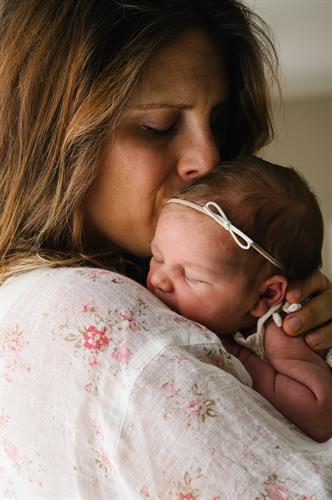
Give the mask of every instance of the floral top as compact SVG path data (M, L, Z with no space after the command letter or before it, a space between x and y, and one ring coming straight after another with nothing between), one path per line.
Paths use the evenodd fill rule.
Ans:
M251 379L239 361L226 353L217 337L205 328L174 313L142 286L118 274L91 268L33 270L9 279L0 288L0 499L67 500L120 500L143 499L160 500L313 499L332 499L332 440L323 444L316 443L299 431L251 388Z

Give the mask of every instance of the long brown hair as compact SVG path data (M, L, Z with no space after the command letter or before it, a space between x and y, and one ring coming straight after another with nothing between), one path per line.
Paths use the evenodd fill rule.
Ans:
M221 141L223 160L255 151L269 141L272 131L269 106L268 75L275 76L276 56L266 24L236 0L130 0L2 0L0 8L0 274L3 278L18 271L38 266L75 265L90 262L101 263L100 259L94 259L84 238L83 223L83 204L88 190L97 176L102 154L119 117L152 55L168 40L193 27L205 29L223 49L229 72L230 92ZM108 259L115 264L120 250L112 249L114 259Z

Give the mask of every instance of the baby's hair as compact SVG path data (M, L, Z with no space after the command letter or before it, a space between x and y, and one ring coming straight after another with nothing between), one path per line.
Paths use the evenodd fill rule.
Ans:
M323 239L323 219L316 197L302 176L292 168L276 165L258 158L250 157L223 163L220 167L194 182L180 193L177 197L203 205L208 201L214 201L220 205L231 222L277 259L282 265L282 272L289 281L304 280L321 266L321 251ZM245 262L248 268L248 256L251 260L250 274L255 277L262 268L270 275L281 272L253 250L247 251L241 249L234 244L237 249L234 254L238 263Z

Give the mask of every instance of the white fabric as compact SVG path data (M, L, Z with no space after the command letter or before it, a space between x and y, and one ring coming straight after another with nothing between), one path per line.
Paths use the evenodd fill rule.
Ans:
M262 316L258 319L256 327L256 331L247 336L243 335L240 331L235 334L234 339L237 343L245 347L253 352L258 355L261 359L266 360L265 353L264 343L265 333L265 323L272 317L280 310L281 304L273 306ZM278 323L277 326L281 326Z
M0 289L0 498L26 500L127 500L143 498L169 500L306 499L329 500L332 496L332 440L323 444L316 443L301 433L250 387L251 379L240 362L225 352L218 338L206 329L177 315L141 286L117 274L99 270L78 268L32 271L8 280Z

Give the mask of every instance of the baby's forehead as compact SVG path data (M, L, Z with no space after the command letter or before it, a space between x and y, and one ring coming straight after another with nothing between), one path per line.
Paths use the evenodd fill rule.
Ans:
M206 215L195 210L190 207L173 204L169 204L164 207L159 218L160 225L162 229L171 228L175 228L179 229L184 228L189 228L193 234L198 234L207 238L212 242L217 244L221 244L225 238L228 240L229 236L226 231L211 218ZM187 235L187 231L179 234Z
M190 239L189 244L193 242L197 238L202 244L204 241L204 248L210 249L214 255L219 254L220 258L217 262L234 261L234 254L238 254L238 249L236 245L228 232L209 216L192 209L190 207L173 204L165 206L162 212L159 221L159 231L162 233L169 231L176 231L178 239Z
M165 205L160 218L160 233L164 242L168 240L167 230L171 231L174 240L174 233L178 242L182 244L182 248L187 248L195 262L196 257L198 262L206 261L210 268L214 269L216 273L216 279L231 278L239 274L249 283L249 275L251 275L253 270L252 249L248 251L239 247L227 230L217 223L214 219L187 206L173 204Z

